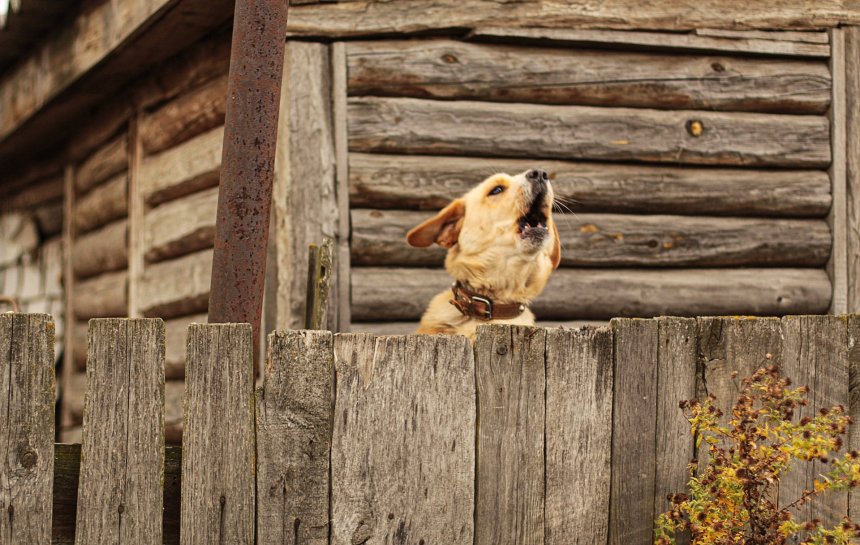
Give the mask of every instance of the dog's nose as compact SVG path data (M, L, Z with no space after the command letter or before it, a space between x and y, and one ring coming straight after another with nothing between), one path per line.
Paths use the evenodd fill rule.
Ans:
M546 171L541 169L531 169L526 174L526 178L529 182L534 183L544 183L548 181L548 175Z

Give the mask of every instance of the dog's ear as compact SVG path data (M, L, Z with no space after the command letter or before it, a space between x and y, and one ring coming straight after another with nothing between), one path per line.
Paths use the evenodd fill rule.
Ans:
M552 250L550 256L552 264L554 269L557 269L560 263L561 257L561 246L559 234L556 226L554 221L550 221L550 228L552 233L553 241L553 245Z
M427 247L433 244L434 242L445 248L450 248L457 243L465 212L465 202L461 199L457 199L448 205L435 216L418 225L407 233L407 242L414 247Z

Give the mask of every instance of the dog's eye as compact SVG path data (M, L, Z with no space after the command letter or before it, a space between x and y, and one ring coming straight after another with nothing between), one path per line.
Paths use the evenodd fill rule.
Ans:
M488 194L490 196L494 195L498 195L504 191L505 187L501 185L494 187Z

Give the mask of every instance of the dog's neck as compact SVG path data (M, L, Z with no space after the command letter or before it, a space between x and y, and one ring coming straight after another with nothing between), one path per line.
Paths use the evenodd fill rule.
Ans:
M497 319L509 319L519 317L526 309L526 304L517 302L509 302L505 303L495 302L490 296L472 288L467 283L458 280L453 283L452 288L453 299L449 302L465 316L486 321Z

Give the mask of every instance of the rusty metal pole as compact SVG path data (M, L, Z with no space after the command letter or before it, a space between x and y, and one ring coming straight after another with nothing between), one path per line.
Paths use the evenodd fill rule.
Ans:
M236 0L234 16L224 137L209 306L209 323L251 323L253 330L255 353L258 346L263 295L283 64L288 4L288 0Z

